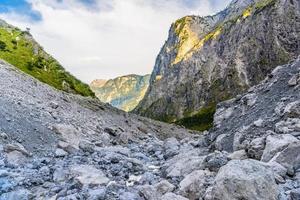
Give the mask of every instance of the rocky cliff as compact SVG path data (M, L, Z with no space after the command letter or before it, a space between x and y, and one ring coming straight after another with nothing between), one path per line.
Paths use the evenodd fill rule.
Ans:
M151 76L149 88L144 98L134 111L144 116L169 122L176 122L197 130L204 130L212 126L213 113L218 102L231 98L263 80L272 69L278 65L286 63L300 54L300 5L299 1L291 0L233 0L225 10L213 16L204 17L188 16L178 20L171 26L168 39L162 48L158 56Z
M0 94L0 98L0 200L39 199L85 199L89 200L100 199L127 200L239 200L243 199L264 200L298 200L300 196L300 102L300 58L289 64L277 67L260 85L251 88L244 94L222 103L218 104L214 119L214 127L208 132L192 136L188 131L177 126L154 121L115 109L95 99L60 92L32 78L6 63L0 62Z
M94 93L90 90L89 86L83 83L77 79L65 70L55 59L45 52L41 46L35 41L31 34L27 31L23 31L15 27L8 24L4 21L0 19L0 58L12 64L17 67L24 72L32 76L49 85L61 90L71 93L79 94L85 96L94 96Z
M90 85L91 89L95 92L96 96L103 102L111 104L113 106L125 111L130 111L134 109L143 98L148 88L149 84L150 75L141 76L132 74L132 75L123 76L112 79L107 81L101 80L97 80L93 81Z

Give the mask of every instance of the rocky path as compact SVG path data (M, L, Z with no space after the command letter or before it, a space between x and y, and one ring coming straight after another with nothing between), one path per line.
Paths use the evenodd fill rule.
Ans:
M0 200L54 199L65 200L87 199L92 200L115 200L203 200L300 200L300 102L300 58L293 63L276 68L260 85L252 88L245 94L219 105L215 118L215 126L211 131L192 136L188 131L176 126L169 125L127 114L90 99L65 94L54 90L21 73L5 63L1 63L0 70L0 88L1 100L0 112Z

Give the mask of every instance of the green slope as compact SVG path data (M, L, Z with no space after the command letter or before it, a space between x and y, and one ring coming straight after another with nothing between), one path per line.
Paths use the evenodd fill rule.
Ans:
M65 70L57 61L44 51L42 47L33 39L29 32L21 30L15 27L11 26L0 20L0 58L4 60L18 68L26 73L31 75L41 81L60 90L62 90L70 93L79 94L85 96L90 96L94 97L94 93L90 90L89 86L83 83L77 79Z

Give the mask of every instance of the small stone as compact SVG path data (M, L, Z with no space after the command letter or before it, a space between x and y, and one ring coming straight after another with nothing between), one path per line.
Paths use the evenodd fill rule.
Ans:
M57 148L55 152L56 157L63 157L68 155L68 153L62 149L58 148Z
M254 122L253 124L257 127L262 127L264 121L261 119L259 119L255 121Z
M79 147L82 151L90 153L93 153L95 150L95 145L87 141L82 141L80 142L79 143Z
M288 85L292 87L297 85L298 77L298 75L294 75L288 82Z
M111 128L108 128L108 127L104 129L105 132L114 137L116 137L118 135L116 130L115 130Z

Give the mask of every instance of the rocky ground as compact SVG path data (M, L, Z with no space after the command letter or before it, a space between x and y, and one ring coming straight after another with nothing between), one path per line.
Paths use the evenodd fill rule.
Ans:
M3 62L0 65L0 200L52 199L67 200L80 199L161 200L184 200L188 199L221 200L300 200L300 58L293 63L276 68L260 85L252 88L245 94L218 105L214 127L210 132L194 135L184 129L122 112L92 99L71 95L57 91L31 78Z

